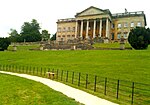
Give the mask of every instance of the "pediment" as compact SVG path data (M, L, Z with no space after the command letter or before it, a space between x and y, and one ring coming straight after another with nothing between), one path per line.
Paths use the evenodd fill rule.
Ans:
M93 15L100 14L104 14L104 10L102 10L98 8L91 6L93 7L90 7L83 11L79 13L78 12L76 16L80 16Z

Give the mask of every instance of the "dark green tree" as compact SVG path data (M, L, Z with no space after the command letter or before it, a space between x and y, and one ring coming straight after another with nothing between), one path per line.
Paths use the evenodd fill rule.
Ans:
M8 47L11 43L9 39L10 38L0 38L0 51L8 50L7 49Z
M56 32L51 38L51 40L56 40Z
M47 30L42 30L42 34L40 35L42 35L42 39L43 41L47 41L50 37L50 35Z
M147 49L147 48L149 44L149 40L148 35L149 37L149 33L148 29L147 29L143 27L137 27L133 29L132 29L129 34L128 41L133 48L136 49Z
M10 29L10 31L9 36L10 34L9 38L11 42L18 42L20 37L20 36L16 30L14 29Z
M30 22L32 23L26 22L25 21L21 28L21 34L20 32L22 39L22 41L32 42L41 41L42 38L39 30L41 29L38 22L36 22L38 21L34 19Z
M147 36L149 44L150 44L150 29L148 28L147 27L148 36Z

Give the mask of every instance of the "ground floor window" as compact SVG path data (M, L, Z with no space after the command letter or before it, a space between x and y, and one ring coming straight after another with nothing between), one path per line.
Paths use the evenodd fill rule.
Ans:
M111 37L113 41L114 39L114 33L112 33L112 37Z
M117 35L117 39L120 39L121 38L121 34L120 33Z
M128 37L128 32L124 32L123 34L123 38L127 39Z

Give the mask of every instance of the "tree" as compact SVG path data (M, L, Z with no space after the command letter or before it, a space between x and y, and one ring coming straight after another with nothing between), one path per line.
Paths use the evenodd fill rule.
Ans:
M11 43L9 39L7 38L0 38L0 50L2 51L7 50L8 47Z
M9 38L11 42L18 42L18 40L20 36L16 30L14 29L10 29L10 31L9 36L10 34Z
M131 46L135 49L146 49L148 47L149 43L149 37L148 39L150 32L148 31L149 30L143 27L136 27L136 28L131 30L129 34L128 40Z
M47 41L50 37L50 35L47 30L42 30L42 34L40 35L42 35L42 39L43 41Z
M42 41L41 40L42 38L39 30L41 29L38 22L36 22L38 21L34 19L30 22L32 23L26 22L25 21L21 28L21 34L20 32L22 39L23 42L24 40L28 42Z
M149 44L150 44L150 29L148 28L147 27L148 36L147 36Z
M56 40L56 32L51 38L51 40Z

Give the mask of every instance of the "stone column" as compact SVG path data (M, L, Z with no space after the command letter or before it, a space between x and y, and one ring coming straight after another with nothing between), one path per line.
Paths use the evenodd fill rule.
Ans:
M96 20L94 20L94 24L93 31L93 38L95 38L95 34L96 24Z
M106 37L108 38L109 31L108 33L109 30L108 27L108 17L106 20Z
M100 19L100 23L99 32L99 37L101 37L102 29L102 19Z
M83 20L81 20L81 25L80 34L80 38L82 38L83 28Z
M77 38L77 34L78 28L78 21L76 21L75 33L75 38Z
M88 37L89 25L89 20L87 20L87 24L86 31L86 39L90 38Z

